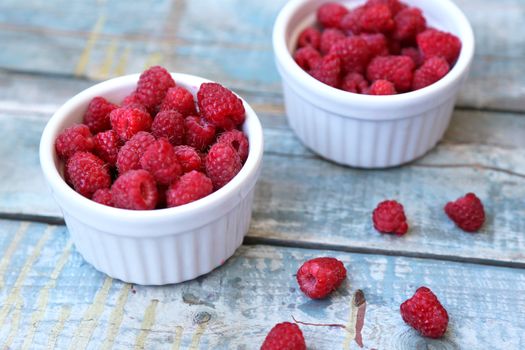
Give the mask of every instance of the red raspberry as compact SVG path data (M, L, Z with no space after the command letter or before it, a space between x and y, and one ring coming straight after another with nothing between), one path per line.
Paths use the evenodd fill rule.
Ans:
M342 19L340 24L340 28L355 35L359 34L361 31L360 20L361 22L361 17L365 10L365 6L358 6L352 10L346 15Z
M408 226L403 206L395 200L387 200L378 204L378 205L373 212L373 222L375 229L382 233L392 233L402 237L408 230Z
M326 55L331 49L334 43L338 41L346 38L346 36L341 30L334 28L328 28L323 31L321 35L320 44L320 51L322 55Z
M175 82L168 71L162 67L158 66L154 66L146 70L140 75L135 94L138 101L150 111L154 110L163 100L169 88L176 86Z
M341 261L331 257L320 257L309 260L302 265L297 272L297 281L301 290L309 297L313 299L321 299L326 297L339 287L346 277L346 269Z
M218 137L217 142L226 143L233 147L237 152L243 164L246 160L249 153L249 142L245 134L238 130L232 130L223 133Z
M173 110L166 110L158 113L154 119L151 128L151 133L157 138L167 138L173 146L184 144L185 138L185 120L182 114L177 111Z
M333 87L336 88L340 85L341 61L338 55L331 53L323 57L323 58L314 68L309 71L310 75L321 82Z
M387 5L383 4L376 4L374 5L367 5L364 10L361 14L359 21L360 30L365 32L372 33L386 33L392 31L395 27L395 23L390 9Z
M96 97L91 100L88 106L83 118L83 123L87 125L92 133L95 134L102 131L109 130L111 127L109 116L110 112L119 107L112 103L108 102L105 98L101 97Z
M401 304L400 309L401 316L405 322L419 332L422 336L433 338L440 338L446 331L448 324L448 314L447 312L433 292L428 287L420 287L412 297Z
M401 55L403 56L407 56L411 58L417 67L419 67L423 62L420 53L418 49L413 47L407 47L401 49Z
M369 61L370 55L367 43L364 39L358 36L351 36L353 37L348 37L335 43L332 47L330 53L338 55L341 60L341 65L344 73L354 72L363 73Z
M190 91L180 86L169 88L160 106L160 111L173 110L177 111L184 116L192 115L196 114L195 102L193 96Z
M226 130L230 130L243 123L245 119L245 110L242 102L234 93L217 83L203 83L200 88L197 94L199 109L202 116L211 123Z
M117 158L119 150L122 145L122 141L114 130L109 130L102 132L98 133L94 138L95 142L94 153L103 160L112 166L116 165Z
M424 59L427 59L434 56L441 56L445 58L450 65L453 65L459 56L461 49L461 42L459 38L452 34L434 29L428 29L416 36L417 43Z
M396 25L395 29L393 33L393 37L398 40L411 42L415 42L416 35L426 29L426 21L420 9L415 7L407 7L396 14L395 18L394 18Z
M127 142L121 148L117 156L117 163L116 161L117 168L120 174L122 174L129 171L129 170L140 169L140 159L142 155L146 150L149 146L155 142L155 137L147 132L140 132L135 135Z
M410 90L412 84L413 72L415 65L411 58L404 56L378 56L372 60L367 69L367 76L368 80L373 81L381 79L387 80L393 83L397 92L404 92Z
M158 194L155 181L152 175L145 170L141 169L139 170L131 170L121 175L116 179L111 188L112 195L115 207L124 209L139 210L151 210L155 208L158 198Z
M317 29L313 27L306 27L300 34L298 40L298 48L303 47L310 46L317 50L319 50L321 38L321 34L318 29Z
M341 84L341 89L349 92L356 93L364 93L368 88L368 81L364 78L362 74L350 72L344 78Z
M225 143L215 143L210 149L205 159L205 164L206 172L213 184L215 189L219 189L228 183L242 168L242 163L240 157L233 147Z
M284 322L275 325L267 335L260 349L261 350L306 350L306 344L302 332L297 324L292 323L288 322Z
M395 89L394 84L386 80L376 80L370 87L367 92L367 94L372 95L392 95L397 94L396 90Z
M70 157L75 153L79 151L91 151L94 147L95 143L89 128L85 125L77 124L67 128L59 134L55 141L55 149L59 158L66 159Z
M445 59L441 57L431 57L424 62L414 73L412 88L413 90L417 90L423 88L432 84L436 82L445 76L449 71L449 65Z
M159 184L164 185L168 185L180 176L182 172L181 166L179 163L173 147L167 139L163 138L156 141L149 146L142 155L140 159L140 164L142 168L150 173Z
M368 34L365 33L360 35L366 42L370 53L370 57L381 56L385 56L389 54L388 45L386 37L382 33Z
M140 102L135 92L132 93L126 97L124 99L121 104L121 107L136 108L141 110L144 112L149 114L149 112L147 108Z
M96 191L93 195L91 199L97 203L112 207L114 206L112 195L110 188L104 188Z
M325 28L339 28L342 18L349 12L347 8L340 4L335 2L328 2L318 7L317 12L317 21Z
M197 116L190 116L185 119L186 139L186 144L197 149L197 150L204 151L208 146L212 144L215 138L216 129L214 125L201 118Z
M89 198L98 190L104 188L109 188L111 184L111 180L108 167L102 160L91 153L87 152L77 152L67 160L65 167L65 176L67 180L77 192L86 197Z
M456 201L447 203L444 209L449 218L459 227L466 232L476 232L481 228L485 220L485 214L484 207L480 199L473 193L467 193L464 197L458 198Z
M150 115L139 108L131 107L122 107L112 111L110 114L110 118L112 127L117 133L122 140L129 140L132 136L141 131L149 131L152 123L152 119Z
M190 146L182 145L174 147L174 150L178 161L182 168L183 173L189 172L193 170L198 170L196 171L204 170L203 165L203 161L200 155L196 149Z
M203 173L194 170L181 176L179 180L172 183L166 193L167 207L174 207L189 203L205 197L213 192L213 186L211 180Z
M310 46L308 46L297 49L294 54L293 57L295 61L303 70L308 71L314 67L318 65L322 58L320 53L317 50Z
M371 6L380 4L384 4L388 6L392 14L392 15L396 15L398 12L407 7L408 6L398 0L368 0L366 4L366 6Z

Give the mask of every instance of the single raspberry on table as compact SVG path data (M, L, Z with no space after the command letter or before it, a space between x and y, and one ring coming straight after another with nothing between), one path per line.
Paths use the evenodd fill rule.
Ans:
M95 144L94 149L94 153L104 161L110 165L115 166L117 161L118 153L123 143L117 133L113 130L106 131L100 132L94 136Z
M303 47L310 46L317 50L319 50L321 38L321 34L317 28L311 27L306 27L300 34L298 40L298 48Z
M413 90L417 90L423 88L432 84L438 81L444 77L449 71L449 65L444 58L435 56L428 59L417 69L414 73L412 88Z
M65 167L65 178L77 192L90 199L97 190L110 187L111 183L111 179L108 167L102 160L93 154L88 152L77 152L67 160Z
M346 277L346 269L341 261L331 257L319 257L307 261L298 269L296 278L300 288L304 294L313 299L321 299L326 297L339 287Z
M346 38L346 36L341 30L334 28L328 28L323 31L321 35L320 42L320 54L325 55L330 51L332 46L338 41ZM319 57L309 61L311 62L320 59L320 55ZM314 56L316 54L311 54Z
M267 335L260 349L261 350L306 350L306 344L302 332L297 324L288 322L284 322L275 325Z
M339 28L341 20L349 11L348 9L339 3L333 2L328 2L318 7L316 15L317 15L317 21L325 28Z
M308 71L314 67L318 65L322 58L321 54L317 50L310 46L308 46L297 49L294 54L293 57L295 61L303 70Z
M406 56L411 58L415 64L416 67L419 67L423 62L421 55L418 49L414 47L404 47L406 48L402 48L400 53L402 56Z
M387 80L376 80L370 87L367 92L367 94L372 95L392 95L397 94L397 93L393 84Z
M461 42L459 38L453 34L434 29L427 29L417 35L416 40L423 57L425 60L434 56L440 56L446 59L449 64L453 65L459 56L461 49Z
M400 307L400 312L402 317L405 322L419 332L422 336L433 338L439 338L443 336L447 329L449 318L446 310L439 301L435 294L428 287L419 287L411 298L402 303Z
M213 191L213 185L211 180L204 174L195 170L193 170L183 175L176 181L172 183L166 193L167 207L173 207L178 206L192 202L202 198L212 193Z
M136 210L151 210L155 208L157 203L158 197L157 187L154 178L148 171L141 169L137 170L131 170L119 176L112 185L111 189L114 205L118 208Z
M349 72L343 79L340 88L343 90L354 93L365 93L368 88L368 81L364 78L362 74L353 72Z
M213 142L215 140L216 130L215 126L204 119L200 117L196 116L190 116L185 119L186 140L185 140L187 145L195 148L200 151L206 150Z
M406 56L394 56L378 56L373 59L368 66L367 71L367 76L368 80L373 81L381 79L388 80L394 84L396 91L401 92L409 91L412 85L413 73L415 65L412 59Z
M387 5L391 11L392 15L396 15L398 12L407 7L408 6L398 0L369 0L366 2L366 6L371 6L381 4Z
M107 206L113 207L114 205L112 195L110 188L104 188L96 191L93 195L91 199L96 202Z
M322 58L322 60L314 67L309 71L309 74L316 79L323 83L338 89L340 83L341 67L341 61L338 55L331 53Z
M374 209L372 218L375 229L382 233L391 233L400 236L404 235L408 230L408 225L403 206L395 200L387 200L378 204L378 206Z
M447 203L444 209L449 218L459 227L466 232L476 232L481 228L485 220L485 214L484 207L480 199L473 193L468 193L464 196L459 198L455 201Z
M224 143L228 144L236 150L243 164L246 160L249 152L249 142L246 136L242 131L236 130L230 130L232 131L227 131L223 133L218 137L217 142Z
M86 125L80 124L76 124L67 128L60 133L55 141L55 149L59 158L66 159L70 157L75 153L81 151L88 152L94 149L95 142L89 129Z
M205 159L205 166L207 175L211 180L214 186L214 189L219 189L228 183L242 168L242 162L236 150L227 143L215 143L210 149Z
M363 10L359 19L359 25L360 31L370 33L387 33L391 31L395 28L395 23L390 9L388 5L383 4L365 5L364 12Z
M196 110L195 103L193 96L191 92L181 86L176 86L168 89L164 98L161 103L159 111L175 110L184 116L187 116L196 114Z
M204 170L202 157L196 149L190 146L184 145L174 146L174 150L178 161L182 168L183 173L189 172L193 170L198 170L196 171Z
M163 138L157 140L150 145L148 147L141 156L140 161L141 168L148 171L153 176L157 183L164 185L168 185L182 174L182 169L179 163L173 146L167 139Z
M183 115L179 112L174 110L166 110L164 111L160 111L155 117L152 123L151 128L151 133L157 138L167 138L171 144L175 146L179 145L184 144L185 140L185 119Z
M151 112L162 102L169 88L176 86L175 82L168 71L164 68L159 66L153 66L146 70L140 75L136 90L135 92L137 100Z
M129 170L140 169L140 159L142 155L146 150L149 146L155 142L155 137L147 132L141 131L135 135L127 142L121 147L117 156L117 160L116 165L118 170L121 175Z
M88 126L91 132L95 134L99 132L111 129L111 125L109 115L114 109L118 108L118 106L108 101L102 97L94 97L90 102L84 115L83 119L83 123Z
M365 5L359 6L353 9L341 19L340 28L350 34L356 35L362 32L360 24L361 17L365 10Z
M394 20L396 25L393 34L393 36L395 39L407 42L415 42L416 35L418 34L426 29L426 21L420 9L415 7L407 7L395 15Z
M389 54L388 45L387 40L384 34L380 33L368 34L369 33L364 33L359 36L366 41L369 51L370 57L381 56L385 56Z
M121 139L126 141L132 138L137 133L141 131L149 131L152 123L152 118L147 112L135 107L121 107L114 110L110 113L110 119L113 130L115 130Z
M197 94L198 104L201 115L207 120L217 126L226 130L230 130L242 124L245 119L245 110L242 101L231 91L217 83L202 83Z
M352 36L336 42L332 47L330 53L336 55L340 58L342 71L345 73L354 72L363 73L370 59L370 54L367 42L359 36Z

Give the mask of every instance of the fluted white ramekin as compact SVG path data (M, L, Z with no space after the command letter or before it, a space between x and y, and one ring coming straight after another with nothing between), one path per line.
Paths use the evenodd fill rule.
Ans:
M261 124L252 108L243 100L247 118L242 128L249 139L250 146L248 159L241 170L227 185L206 197L179 207L146 211L136 211L114 208L102 205L83 197L67 185L63 179L63 164L56 156L54 145L55 138L64 128L81 121L88 104L93 97L102 96L113 102L117 103L134 90L140 75L136 74L109 80L86 89L66 102L51 118L45 128L40 142L40 159L42 170L56 200L62 210L66 224L77 249L84 258L96 268L110 276L131 283L147 285L158 285L181 282L208 273L229 258L240 245L249 227L255 184L260 172L263 150L263 136ZM201 84L208 81L198 77L181 74L172 74L175 81L195 94Z
M457 6L451 0L404 0L408 4L421 8L430 26L451 32L459 37L462 42L461 53L455 65L447 75L439 81L420 90L392 96L375 96L355 94L333 88L318 81L300 68L294 61L291 54L295 48L298 35L304 28L314 23L316 9L327 0L291 0L281 10L275 22L273 33L273 45L276 64L282 80L287 118L291 127L305 145L323 157L344 165L367 168L379 168L395 166L414 160L433 148L442 137L448 125L459 90L466 79L474 52L474 35L468 20ZM363 0L340 1L349 8L362 4Z

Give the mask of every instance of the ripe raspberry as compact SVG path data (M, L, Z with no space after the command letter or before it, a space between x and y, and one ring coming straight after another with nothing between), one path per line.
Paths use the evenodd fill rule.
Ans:
M205 166L207 175L211 180L214 186L214 189L219 189L228 183L242 168L242 163L238 154L233 147L225 143L215 143L210 149L205 159Z
M175 82L167 70L157 65L146 70L140 75L135 94L139 102L146 107L149 111L153 111L163 100L169 88L176 86Z
M341 89L349 92L356 93L364 93L368 88L368 81L364 78L362 74L351 72L346 75L343 79L341 85Z
M134 92L129 95L125 97L121 104L121 107L134 108L142 110L144 112L149 114L149 112L147 108L140 102L135 92Z
M381 79L387 80L393 83L397 92L404 92L410 90L412 84L413 72L415 65L411 58L404 56L378 56L372 60L367 69L367 76L368 80L373 81Z
M396 25L393 35L395 39L407 42L415 42L416 35L425 30L426 28L426 21L420 9L415 7L407 7L399 12L394 18Z
M75 153L81 151L87 152L93 150L95 143L89 129L86 125L76 124L67 128L59 134L55 141L55 149L59 158L66 159L70 157Z
M401 49L401 55L403 56L407 56L411 58L417 67L419 67L423 62L420 53L418 49L413 47L407 47Z
M119 107L112 103L108 102L105 98L101 97L96 97L91 100L88 106L83 118L83 123L89 127L90 131L94 134L102 131L109 130L111 127L109 116L110 112Z
M344 279L346 278L346 269L341 261L331 257L320 257L309 260L302 265L297 272L297 281L301 290L309 297L313 299L321 299L326 297L339 287Z
M370 57L381 56L385 56L389 54L388 46L386 37L381 33L377 33L373 34L362 34L359 36L366 41L369 51Z
M288 322L284 322L275 325L267 335L260 349L261 350L306 350L306 344L302 332L297 324L292 323Z
M480 199L473 193L467 193L464 197L458 198L456 201L447 203L444 209L449 218L459 227L466 232L476 232L481 228L485 220L485 214L484 207Z
M112 195L110 188L104 188L96 191L93 195L91 199L96 202L107 206L113 207L114 205Z
M185 138L185 120L182 114L177 111L173 110L166 110L158 113L154 119L151 128L151 133L157 138L167 138L173 146L184 144Z
M367 43L364 39L358 36L351 36L353 37L348 37L335 43L332 47L330 53L338 55L341 60L341 67L344 73L354 72L363 73L370 59L370 54Z
M168 110L174 110L178 112L184 116L193 115L197 113L193 96L190 91L180 86L176 86L168 89L159 109L160 112Z
M186 140L186 144L197 149L197 150L204 151L208 146L212 144L215 138L216 129L214 125L201 118L197 116L190 116L185 119Z
M167 207L173 207L178 206L192 202L202 198L212 193L213 191L213 186L211 180L203 173L194 170L187 173L180 177L180 179L172 183L166 193Z
M408 226L403 206L395 200L387 200L378 204L378 206L374 209L372 218L375 229L382 233L392 233L402 237L408 230Z
M150 145L141 156L140 161L141 168L149 172L160 185L168 185L182 174L182 169L179 163L173 147L167 139L161 138Z
M392 95L397 94L396 90L395 89L394 84L386 80L376 80L370 87L367 92L367 94L372 95Z
M152 119L150 115L139 108L131 107L122 107L114 110L110 113L110 119L112 127L117 133L122 140L129 140L134 135L140 131L149 131L152 123Z
M323 31L321 35L320 44L320 51L322 55L327 55L334 43L338 41L346 38L346 36L341 30L334 28L328 28ZM320 60L320 55L319 58Z
M108 167L102 160L91 153L87 152L77 152L67 160L65 167L65 176L67 180L77 192L89 199L97 190L110 187L111 183Z
M358 6L352 10L346 15L342 19L340 24L340 28L352 34L356 35L361 33L361 27L360 25L361 17L365 10L365 6Z
M447 62L444 58L440 57L431 57L424 62L414 73L412 88L413 90L417 90L423 88L432 84L436 82L445 76L449 71L449 66Z
M433 338L440 338L446 331L448 324L448 314L447 312L433 292L428 287L420 287L412 297L401 304L400 311L402 317L404 321L416 330L423 336Z
M303 47L310 46L317 50L319 50L321 38L321 34L318 29L317 29L313 27L306 27L300 34L298 40L298 48Z
M245 134L238 130L232 130L223 133L218 137L217 142L224 143L228 144L236 150L243 164L246 160L248 156L249 150L249 142Z
M219 127L228 130L233 129L244 122L245 118L245 110L242 101L231 91L217 83L203 83L200 88L197 94L199 109L201 114L205 119Z
M306 46L296 50L293 57L295 61L303 70L308 71L317 65L318 65L322 58L321 55L317 50L310 46Z
M142 155L146 150L149 146L155 142L155 137L149 133L142 131L133 136L129 141L124 144L118 152L116 165L118 170L120 174L136 169L140 169L140 159Z
M318 7L317 12L317 21L325 28L339 28L340 23L343 17L349 12L347 8L338 3L334 2L328 2Z
M322 60L312 69L309 72L310 75L321 82L333 87L336 88L340 85L341 61L338 55L331 53L322 58Z
M388 6L392 14L392 15L396 15L398 12L407 7L408 6L398 0L368 0L366 4L366 6L371 6L380 4L384 4Z
M200 155L196 149L190 146L181 145L173 148L177 157L178 163L181 165L183 173L186 173L195 170L199 171L204 170L203 165L203 161Z
M95 139L94 153L104 161L112 166L116 165L117 158L119 150L122 145L122 141L114 130L110 130L101 132L94 136L94 141Z
M373 33L386 33L392 31L395 27L395 23L391 12L388 6L384 4L376 4L374 5L367 5L364 10L361 14L359 21L360 30L364 32Z
M416 36L417 43L424 59L427 59L434 56L441 56L445 58L450 65L453 65L459 56L461 49L461 42L459 38L452 34L434 29L428 29Z
M115 207L124 209L139 210L151 210L155 208L158 198L158 194L155 181L152 175L145 170L141 169L139 170L131 170L121 175L116 179L111 188L112 195Z

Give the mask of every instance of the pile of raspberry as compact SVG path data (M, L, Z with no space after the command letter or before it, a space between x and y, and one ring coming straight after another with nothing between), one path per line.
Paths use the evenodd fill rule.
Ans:
M71 126L60 133L55 142L56 153L65 163L64 176L67 183L76 191L82 195L104 205L131 210L147 210L178 206L198 200L225 186L241 169L248 156L249 144L247 137L240 129L245 119L245 111L242 101L233 93L218 83L203 83L198 90L196 103L191 92L176 83L166 69L156 65L143 72L140 77L135 90L118 105L112 103L101 97L95 97L89 104L83 118L83 123Z
M354 93L374 95L389 95L417 90L432 84L444 77L454 65L460 53L461 47L461 40L453 34L429 27L421 10L416 7L411 7L398 0L368 0L365 4L352 9L335 2L324 3L317 10L317 24L303 30L299 36L296 50L293 56L298 65L316 79L332 87Z

